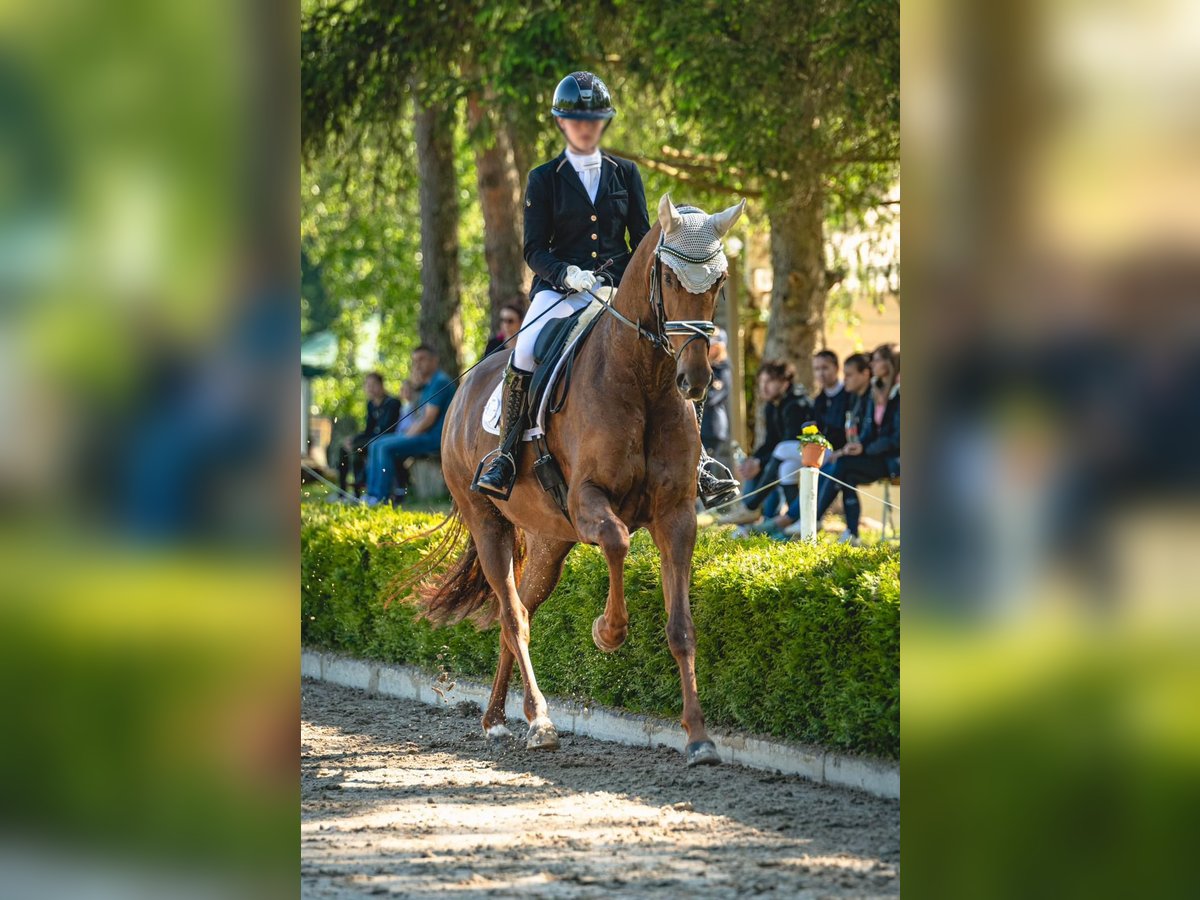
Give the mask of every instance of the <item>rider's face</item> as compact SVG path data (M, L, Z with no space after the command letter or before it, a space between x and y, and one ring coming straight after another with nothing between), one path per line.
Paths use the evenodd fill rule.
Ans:
M598 145L605 123L599 120L560 119L559 120L568 142L575 150L588 153L592 152Z

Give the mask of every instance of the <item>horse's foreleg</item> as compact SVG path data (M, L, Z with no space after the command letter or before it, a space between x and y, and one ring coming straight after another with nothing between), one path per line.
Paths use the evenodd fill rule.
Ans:
M713 743L709 738L698 697L695 672L695 633L690 609L689 592L692 559L696 534L696 520L692 509L684 507L651 524L651 533L660 552L665 602L668 615L667 633L669 646L679 668L683 703L682 724L688 737L687 762L689 766L700 764L720 764L720 759Z
M526 562L519 590L520 597L531 621L538 607L548 598L560 579L563 563L573 543L527 535ZM516 657L501 633L499 661L488 706L483 718L483 727L487 735L494 738L507 737L505 706L513 667Z
M624 586L624 562L628 553L630 540L628 529L613 510L608 497L598 487L588 484L579 488L572 504L572 517L581 539L599 546L606 557L609 571L609 588L604 613L593 622L593 641L602 652L615 652L627 638L628 618Z

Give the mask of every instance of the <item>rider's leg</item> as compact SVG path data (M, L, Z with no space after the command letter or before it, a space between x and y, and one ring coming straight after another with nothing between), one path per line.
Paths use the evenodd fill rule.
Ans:
M549 321L570 315L572 311L588 301L586 296L563 294L549 289L536 293L525 316L526 324L518 334L505 376L505 385L502 396L500 450L470 489L506 500L516 480L516 456L524 421L523 412L529 385L535 364L533 352L538 334Z
M516 367L511 357L504 377L499 452L495 454L490 464L471 486L471 490L484 493L499 499L507 499L515 482L516 474L516 453L523 431L525 404L532 373Z
M512 363L516 368L531 373L535 367L533 352L537 338L543 328L555 319L566 317L588 300L587 295L569 295L551 290L542 290L535 295L524 318L525 324L517 336L513 349Z
M718 460L708 455L702 443L698 471L698 495L706 508L729 502L736 498L740 486L730 470ZM698 420L703 414L703 401L694 401Z

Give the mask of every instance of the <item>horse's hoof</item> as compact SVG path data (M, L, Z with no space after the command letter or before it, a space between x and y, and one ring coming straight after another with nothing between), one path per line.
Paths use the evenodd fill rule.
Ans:
M601 652L608 653L616 652L624 642L623 640L613 645L606 644L601 637L600 633L604 620L603 614L594 620L592 634L595 645Z
M526 750L559 750L559 740L558 735L552 723L548 720L535 721L530 727L526 743Z
M687 767L702 765L721 765L721 760L714 743L710 740L704 740L690 743L686 747Z
M485 733L487 738L492 741L500 741L511 737L511 732L502 722L485 728Z

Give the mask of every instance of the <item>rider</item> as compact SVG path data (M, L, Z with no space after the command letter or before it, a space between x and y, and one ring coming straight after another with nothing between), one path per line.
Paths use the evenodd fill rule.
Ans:
M550 320L568 316L592 301L584 291L597 291L602 279L593 271L606 265L602 277L614 287L618 285L633 253L650 228L643 183L636 163L602 152L598 146L607 122L616 115L607 86L591 72L576 72L561 80L555 91L551 111L567 145L562 153L529 173L525 202L524 258L535 274L530 292L531 302L505 371L499 450L471 486L473 490L506 500L516 479L515 453L520 439L525 402L534 366L533 349L539 332ZM739 486L726 468L702 452L699 470L699 496L708 506L735 496Z

